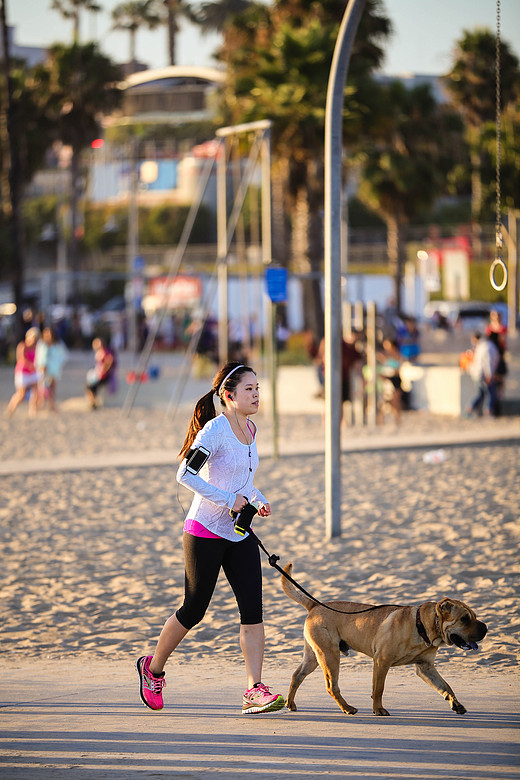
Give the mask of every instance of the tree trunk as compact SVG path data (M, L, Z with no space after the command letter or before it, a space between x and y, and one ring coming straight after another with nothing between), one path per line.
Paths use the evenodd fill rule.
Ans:
M300 187L297 193L293 211L292 228L292 254L293 268L300 274L304 275L302 280L304 328L312 333L316 343L320 342L324 332L324 318L321 285L323 275L321 259L316 256L316 242L322 233L321 223L318 228L316 222L320 222L318 214L312 213L309 207L309 193L307 187Z
M168 43L168 52L169 64L173 67L176 63L176 37L179 30L177 22L176 3L172 0L165 0L165 4L167 11L167 21Z
M79 9L75 9L73 16L73 44L79 44L79 28L80 22L79 13Z
M306 188L300 187L296 195L294 206L292 212L291 250L292 258L292 264L295 271L301 274L308 274L311 270L309 256L309 206Z
M79 297L78 282L78 235L77 237L78 222L79 188L80 187L79 174L80 150L73 146L70 167L70 208L71 218L68 255L69 261L69 267L71 275L71 302L73 314L73 339L78 338L79 331L78 316Z
M472 243L473 257L476 259L481 259L482 251L481 230L480 221L482 206L482 192L481 159L478 148L473 148L470 153L471 171L471 208L472 230Z
M136 32L134 29L130 29L130 62L131 66L135 69L136 65Z
M10 72L10 57L6 15L5 0L0 0L0 19L3 48L3 69L4 93L2 97L1 129L2 173L5 178L2 182L2 209L10 227L11 249L11 261L14 302L17 308L17 341L22 337L21 329L22 325L21 316L23 301L24 273L24 261L22 248L21 211L20 200L21 180L20 157L12 96L13 88Z
M273 204L272 213L273 260L286 268L289 264L289 256L290 256L288 239L289 227L287 220L286 197L285 183L287 180L287 165L285 159L275 163L272 167L272 200Z
M394 293L396 309L400 313L402 304L401 295L401 291L403 271L400 224L397 218L387 217L386 221L387 227L387 250L389 269L390 274L394 281Z

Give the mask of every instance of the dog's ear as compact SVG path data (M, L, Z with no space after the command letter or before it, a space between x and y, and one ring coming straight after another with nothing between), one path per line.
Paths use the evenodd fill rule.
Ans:
M450 615L455 606L454 602L450 598L444 598L438 603L436 608L440 615Z

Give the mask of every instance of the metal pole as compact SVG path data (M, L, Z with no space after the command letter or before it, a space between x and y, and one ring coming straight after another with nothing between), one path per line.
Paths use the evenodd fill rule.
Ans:
M218 295L218 353L220 366L228 362L228 289L227 256L228 249L227 234L227 186L226 177L227 167L226 163L227 153L227 145L224 140L220 146L217 162L217 229Z
M137 201L139 177L138 142L135 138L131 144L130 159L130 181L128 201L128 230L127 253L127 276L128 284L126 304L128 335L128 347L131 353L135 355L137 351L137 331L135 293L135 279L136 275L135 262L138 250L138 201Z
M508 239L508 269L509 273L508 288L508 331L511 336L515 336L517 331L516 322L516 318L518 310L518 254L517 231L517 221L520 211L510 208L508 211L508 229L507 233Z
M375 427L377 423L377 364L376 341L376 309L375 302L369 301L367 304L367 326L366 330L368 378L367 385L367 422L369 426Z
M261 156L261 202L262 224L262 258L264 267L272 263L272 211L271 188L271 131L270 126L264 129ZM271 401L272 430L273 434L273 459L277 460L279 456L279 433L277 399L277 356L276 325L277 305L270 300L269 308L270 312L270 332L268 341L270 357Z
M341 534L341 473L340 460L341 416L341 241L342 117L345 84L351 51L357 29L365 4L365 0L350 0L342 20L336 44L328 83L325 124L325 174L324 233L325 267L325 424L326 431L325 456L326 535L329 539Z

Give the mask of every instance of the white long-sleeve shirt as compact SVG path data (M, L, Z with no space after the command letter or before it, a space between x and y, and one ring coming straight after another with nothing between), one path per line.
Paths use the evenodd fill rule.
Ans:
M475 382L479 382L484 379L489 380L496 372L500 358L500 354L496 346L487 338L481 337L477 343L474 351L473 360L470 366L470 375Z
M195 493L188 512L188 518L196 521L215 534L231 541L239 541L245 538L234 531L234 521L229 514L235 502L237 494L243 495L251 502L266 504L267 500L253 484L253 478L259 463L255 434L251 445L246 445L237 439L225 414L220 414L209 422L198 432L192 445L192 449L203 445L210 453L208 459L198 474L192 474L186 470L186 457L181 463L177 472L177 481ZM256 426L250 422L250 426L256 434Z

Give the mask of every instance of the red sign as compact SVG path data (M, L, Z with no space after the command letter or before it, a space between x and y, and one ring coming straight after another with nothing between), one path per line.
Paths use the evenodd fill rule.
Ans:
M153 296L157 302L157 307L166 305L169 308L193 307L199 304L202 296L202 285L201 280L197 277L182 275L170 278L166 277L157 277L150 280L148 284L148 296Z

